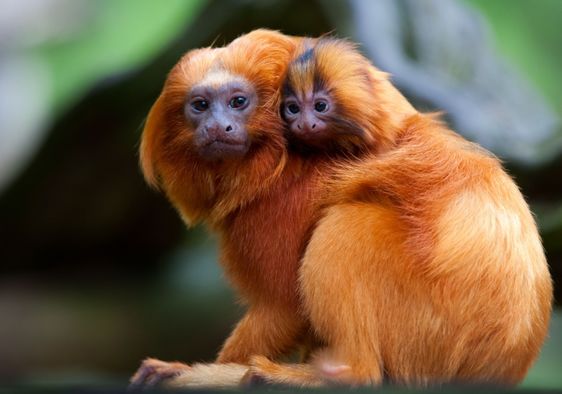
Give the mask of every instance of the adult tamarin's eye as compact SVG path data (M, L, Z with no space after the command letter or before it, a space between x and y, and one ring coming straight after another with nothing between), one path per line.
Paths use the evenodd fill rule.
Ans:
M208 101L204 100L196 100L191 103L191 106L195 111L199 112L203 112L208 109L209 105Z
M244 107L247 102L248 101L246 97L241 96L237 96L237 97L232 98L229 103L229 106L232 108L238 109Z
M328 107L328 103L324 101L317 101L314 106L315 110L316 111L321 113L327 111Z
M291 103L287 105L287 110L292 114L296 114L300 112L300 109L298 105L294 103Z

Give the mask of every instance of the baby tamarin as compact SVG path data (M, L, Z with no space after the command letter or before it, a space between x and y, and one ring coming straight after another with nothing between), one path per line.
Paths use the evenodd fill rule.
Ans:
M419 386L453 381L511 385L520 382L537 356L546 334L551 311L552 287L550 275L534 220L518 188L491 154L450 131L433 116L412 113L399 124L389 121L393 104L380 99L387 83L385 75L370 72L366 61L344 40L323 39L307 49L290 66L287 75L282 110L293 143L332 158L339 153L369 150L369 154L361 158L335 162L336 174L326 185L325 210L307 245L299 272L299 287L303 309L315 333L325 345L311 364L291 365L275 364L262 357L254 359L252 373L269 382L317 387L329 381L358 385L380 384L383 377L395 383ZM395 103L403 109L405 104L399 100Z

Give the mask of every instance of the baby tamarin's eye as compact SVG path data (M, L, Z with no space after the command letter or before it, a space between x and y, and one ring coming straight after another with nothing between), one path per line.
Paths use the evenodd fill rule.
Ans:
M300 112L300 110L299 106L295 103L289 103L287 106L287 110L292 114L296 114Z
M328 103L325 101L324 101L321 100L316 102L314 107L315 111L322 113L322 112L326 112L328 108Z

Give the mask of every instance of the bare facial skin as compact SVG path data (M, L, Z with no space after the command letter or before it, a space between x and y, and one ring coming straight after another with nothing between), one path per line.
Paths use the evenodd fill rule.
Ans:
M304 140L315 140L324 138L328 128L330 120L334 113L334 105L328 94L322 91L317 92L307 92L307 94L299 97L296 95L290 95L285 98L283 105L283 115L288 125L291 132L296 136Z
M205 83L196 86L189 92L184 110L185 116L194 125L194 143L200 155L207 160L212 161L241 157L249 150L250 141L246 125L247 121L256 108L257 98L255 91L245 80L234 79L226 83L221 84Z

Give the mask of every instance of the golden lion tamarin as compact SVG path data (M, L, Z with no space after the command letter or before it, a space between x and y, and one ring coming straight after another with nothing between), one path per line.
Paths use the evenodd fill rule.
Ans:
M491 154L450 131L433 116L412 113L398 126L388 122L388 104L378 99L386 77L371 73L365 61L348 42L322 38L293 62L288 71L283 108L291 139L329 155L354 148L368 149L372 153L357 159L338 163L336 174L326 186L325 210L307 245L299 272L299 284L302 306L312 328L325 347L313 355L313 363L300 365L278 365L262 357L254 358L252 373L269 382L317 387L330 381L355 385L379 385L384 378L399 384L421 386L455 381L512 385L521 381L538 354L546 334L551 311L552 287L550 275L534 220L518 188Z
M432 118L418 114L388 81L386 75L373 68L349 43L337 40L305 40L261 30L239 38L227 47L191 52L176 65L150 114L143 135L140 158L147 180L162 187L188 224L203 220L221 235L222 262L226 272L249 305L248 312L227 341L215 364L188 365L147 359L132 380L134 388L159 383L172 387L229 386L257 377L269 382L313 387L340 381L351 385L380 384L384 374L393 382L417 385L454 381L514 383L523 377L543 341L549 317L552 288L534 222L518 190L494 157L450 132ZM271 361L301 345L309 335L315 339L311 363L284 366ZM289 132L290 150L283 137L283 123L279 116L281 79L290 60L296 58L287 72L282 110Z
M318 164L290 159L284 135L284 125L279 115L280 93L282 78L300 39L265 30L258 30L239 38L226 47L191 51L172 69L161 94L149 113L141 143L141 165L147 182L162 189L188 225L203 221L220 236L221 262L229 279L248 305L248 310L220 351L216 364L190 366L147 359L132 380L132 387L150 386L162 382L169 386L230 386L238 383L253 355L262 355L273 358L291 352L307 335L307 322L299 310L297 282L298 265L316 218L315 200L307 196L315 193L311 186L322 171L317 171Z

